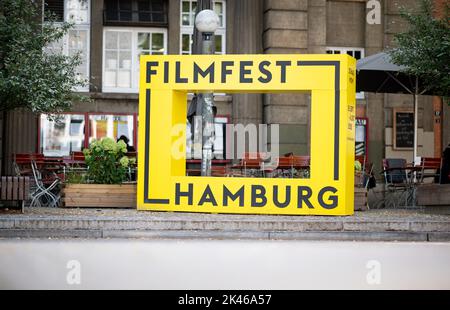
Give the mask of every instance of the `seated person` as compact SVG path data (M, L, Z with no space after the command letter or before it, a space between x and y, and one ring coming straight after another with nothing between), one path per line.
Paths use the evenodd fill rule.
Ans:
M441 175L441 184L450 184L450 143L446 148L443 153L442 160L442 170L440 171Z
M133 146L129 145L129 140L125 135L121 135L117 140L118 143L121 140L126 144L127 148L127 152L136 152L135 148Z

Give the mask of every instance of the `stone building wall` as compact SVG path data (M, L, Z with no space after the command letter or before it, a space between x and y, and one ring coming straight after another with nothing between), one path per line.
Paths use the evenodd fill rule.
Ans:
M269 54L290 53L325 53L327 47L360 47L365 49L365 56L371 55L393 46L394 33L401 31L405 26L399 15L399 6L404 6L410 9L416 7L418 0L380 0L382 9L381 24L370 25L366 23L366 14L370 11L366 7L366 0L227 0L226 5L227 30L226 48L227 54L265 53ZM255 123L280 124L280 153L291 152L298 154L309 154L310 118L310 96L306 94L243 94L223 95L219 94L215 97L219 115L228 115L232 122L244 124ZM366 93L364 100L357 100L357 115L369 118L369 157L379 171L382 157L403 157L412 161L412 151L404 152L392 150L392 108L403 107L412 108L412 96ZM91 0L91 21L90 64L91 84L90 91L95 102L89 104L79 103L74 105L74 111L89 112L137 113L138 103L137 94L102 94L103 18L103 1ZM38 130L36 117L24 112L10 112L6 121L7 131L15 133L11 136L5 135L6 154L9 158L13 152L21 152L36 151ZM433 113L431 97L421 96L419 102L419 156L433 156ZM168 54L179 54L180 42L180 0L169 0ZM443 140L444 148L450 141L450 108L444 105Z
M308 53L309 39L308 32L310 26L315 28L318 35L318 40L311 40L314 48L323 50L323 37L320 41L320 35L324 35L323 30L309 18L309 4L311 1L305 0L266 0L264 3L264 32L263 39L264 53L271 54L301 54ZM279 148L280 154L291 152L296 154L305 155L309 154L310 118L310 95L306 94L291 94L264 94L264 123L269 124L279 124L280 135L279 140ZM313 1L319 5L323 1ZM323 6L317 6L319 12Z

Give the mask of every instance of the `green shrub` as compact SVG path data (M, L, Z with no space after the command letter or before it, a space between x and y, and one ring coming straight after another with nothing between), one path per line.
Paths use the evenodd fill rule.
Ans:
M125 156L127 149L126 144L121 140L117 142L110 138L104 138L100 140L95 140L91 143L89 148L84 150L85 160L88 167L88 171L87 176L90 181L97 184L119 184L125 181L128 168L133 164L134 161Z
M355 170L356 171L362 171L362 166L360 162L361 161L355 160L354 164Z
M73 170L69 169L66 173L65 178L65 183L70 184L83 184L87 183L86 177L86 173L85 171L77 170Z

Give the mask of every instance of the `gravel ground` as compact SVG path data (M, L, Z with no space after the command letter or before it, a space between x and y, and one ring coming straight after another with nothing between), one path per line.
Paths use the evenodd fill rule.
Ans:
M23 215L14 210L0 212L0 219L6 219L10 217L19 218L59 218L63 217L67 219L73 218L82 219L118 219L141 220L158 220L215 221L272 221L276 220L285 221L299 221L303 222L314 221L324 221L328 222L333 221L339 222L344 221L360 221L364 222L379 221L435 221L450 222L450 215L430 213L427 208L415 209L375 209L367 211L358 211L352 216L339 217L333 216L294 216L260 215L222 214L191 213L173 212L164 212L138 211L134 209L108 209L56 208L26 208Z

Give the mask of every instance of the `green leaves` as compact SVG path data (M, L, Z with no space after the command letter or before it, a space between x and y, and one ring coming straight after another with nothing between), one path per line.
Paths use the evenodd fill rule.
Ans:
M360 171L362 170L362 166L360 162L357 160L356 159L354 163L355 171Z
M443 15L439 18L433 17L433 8L432 1L428 0L421 0L420 12L416 13L412 13L402 9L401 16L409 23L409 29L405 32L396 35L395 37L397 48L391 51L391 55L394 63L407 66L406 72L421 77L426 84L427 89L432 90L434 94L445 97L450 97L450 27L449 4L445 4Z
M81 63L80 55L67 56L45 52L46 48L52 43L61 39L73 25L66 23L60 23L56 24L54 16L47 16L45 24L41 15L41 11L36 1L24 0L1 0L0 5L0 52L0 112L17 108L25 108L37 113L57 113L70 109L73 101L80 101L88 99L72 91L76 87L82 87L87 85L87 81L80 79L77 75L76 69Z
M88 179L99 184L121 184L125 179L127 170L135 161L129 159L125 155L127 151L125 143L121 140L117 142L110 138L104 138L100 140L93 141L90 145L89 149L85 149L84 151L86 163L88 166Z

